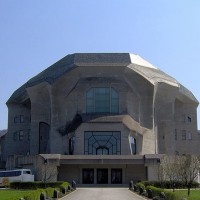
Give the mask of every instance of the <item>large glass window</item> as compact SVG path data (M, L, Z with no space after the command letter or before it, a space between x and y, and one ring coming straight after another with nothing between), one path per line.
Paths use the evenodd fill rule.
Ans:
M86 92L86 112L89 113L118 113L119 111L119 96L117 92L116 92L114 88L92 88Z
M113 132L93 132L87 131L86 133L85 131L84 144L84 150L85 148L84 154L91 155L120 155L121 153L121 134L119 131Z

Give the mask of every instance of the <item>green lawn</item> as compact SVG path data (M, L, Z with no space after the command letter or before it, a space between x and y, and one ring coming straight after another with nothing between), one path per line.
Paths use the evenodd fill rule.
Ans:
M200 190L196 189L198 190L192 190L190 191L190 195L188 198L187 193L189 191L185 190L175 190L175 192L179 194L180 198L184 197L188 199L186 200L200 200Z
M0 190L0 200L10 200L14 199L14 197L20 198L23 197L24 194L27 194L31 192L33 190Z

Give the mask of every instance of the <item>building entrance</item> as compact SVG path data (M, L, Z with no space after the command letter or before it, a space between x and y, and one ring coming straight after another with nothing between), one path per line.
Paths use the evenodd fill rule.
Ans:
M108 184L108 169L97 169L97 184Z
M111 169L111 183L114 184L122 184L122 169Z
M83 181L82 179L83 184L94 184L94 169L83 169L82 171L82 175Z

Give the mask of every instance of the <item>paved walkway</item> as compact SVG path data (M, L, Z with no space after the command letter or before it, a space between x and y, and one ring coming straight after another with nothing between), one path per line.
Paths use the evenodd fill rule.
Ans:
M78 188L78 189L70 194L63 198L61 199L64 200L143 200L145 199L141 197L128 190L127 188Z

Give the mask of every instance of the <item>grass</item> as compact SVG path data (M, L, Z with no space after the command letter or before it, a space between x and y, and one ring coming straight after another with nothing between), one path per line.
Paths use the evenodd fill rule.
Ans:
M22 195L28 194L33 190L14 190L6 189L4 190L0 190L0 199L3 200L11 200L15 198L20 198L24 196Z
M188 190L186 189L187 190L183 189L185 190L175 190L175 193L179 193L178 194L180 198L184 197L188 200L200 200L200 190L196 189L197 190L192 190L191 189L190 194L189 198L187 194Z

